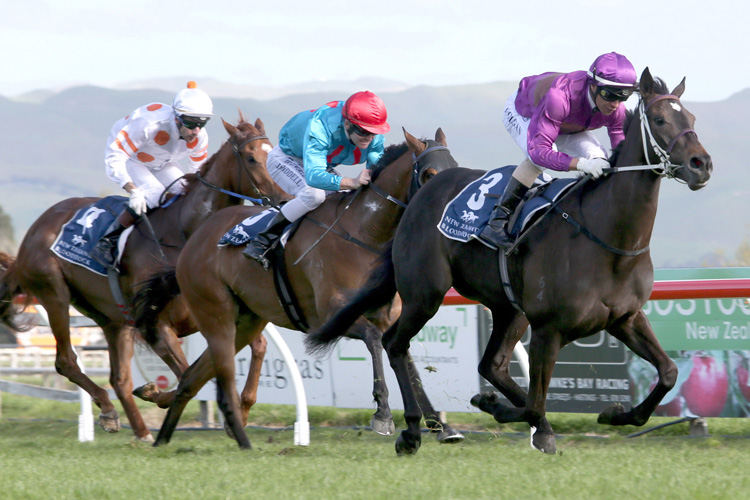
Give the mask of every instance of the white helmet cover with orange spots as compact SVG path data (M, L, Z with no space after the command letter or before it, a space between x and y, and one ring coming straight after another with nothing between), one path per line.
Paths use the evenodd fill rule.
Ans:
M191 81L187 83L187 88L178 92L173 101L173 107L177 115L184 115L194 117L209 118L213 116L213 104L209 96L203 91L197 88L196 82Z

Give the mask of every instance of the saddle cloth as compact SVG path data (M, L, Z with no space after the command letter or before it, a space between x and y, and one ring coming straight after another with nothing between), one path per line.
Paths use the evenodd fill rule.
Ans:
M278 211L276 208L271 207L245 219L223 235L219 241L217 246L239 246L247 244L250 241L260 232L267 227L268 224Z
M69 222L65 224L50 248L52 252L62 259L85 268L97 274L107 276L107 269L89 257L90 252L117 216L125 207L128 202L128 198L121 196L110 196L100 199L93 204L80 208Z
M504 191L516 166L511 165L490 170L481 177L468 185L447 204L437 227L444 236L457 241L468 242L474 235L478 236L487 224L495 204ZM555 201L576 182L575 178L554 179L543 172L535 181L517 215L509 234L515 238L547 207Z

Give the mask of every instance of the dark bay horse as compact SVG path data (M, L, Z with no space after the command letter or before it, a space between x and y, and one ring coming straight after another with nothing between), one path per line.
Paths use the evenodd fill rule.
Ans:
M382 246L392 238L405 206L417 187L440 171L458 166L446 147L444 134L439 128L433 141L422 142L404 131L407 143L389 147L378 166L372 173L373 183L356 191L329 195L324 203L306 216L286 246L285 259L289 280L308 325L316 327L347 300L348 293L362 285ZM227 426L241 448L250 448L250 442L243 428L247 418L248 405L239 401L235 385L235 352L259 335L268 322L287 328L298 329L281 306L272 273L242 255L242 247L217 247L222 235L244 219L261 211L259 207L237 207L223 210L211 217L191 238L178 261L176 279L198 329L206 337L208 349L185 373L179 384L155 444L168 443L184 407L203 385L216 374L222 395L219 405L225 414ZM390 303L359 320L347 334L365 341L373 360L374 382L373 395L378 407L372 422L373 429L381 433L394 433L383 369L381 334L398 315L398 302L392 308ZM176 275L163 274L145 285L137 295L138 311L158 311L160 301L169 300L160 283L172 281ZM443 442L458 442L464 437L441 421L424 393L420 391L420 401L427 417ZM257 382L248 377L246 387Z
M649 168L634 168L586 182L558 205L565 217L546 216L507 258L509 284L522 313L513 306L502 284L498 254L475 240L465 244L444 237L436 228L446 203L485 172L457 169L439 174L417 194L403 216L388 256L354 300L318 331L307 336L308 350L327 349L353 319L398 291L402 300L402 315L384 335L383 343L402 390L408 426L395 443L397 454L415 454L422 443L418 425L421 414L409 377L407 362L409 341L437 311L451 285L461 294L490 308L493 320L493 332L478 369L516 408L501 405L495 393L476 395L471 402L500 422L528 422L533 431L532 446L548 454L557 451L553 431L545 416L547 391L559 350L572 341L605 330L656 367L660 379L646 399L626 412L621 405L604 408L597 421L614 425L643 425L676 381L677 368L661 348L642 309L653 288L653 268L648 247L651 238L662 176L678 178L694 191L705 186L713 169L711 159L693 131L694 118L679 100L684 90L684 79L670 94L661 80L654 80L646 67L640 79L640 110L630 115L625 138L611 159L613 166L653 165ZM512 380L508 372L513 349L530 323L532 331L530 346L530 384L528 394ZM573 217L594 235L590 238L563 219Z
M137 439L153 441L133 398L130 362L133 354L134 331L113 296L107 278L61 259L49 249L62 226L72 218L78 209L95 202L98 198L71 198L60 202L48 209L30 228L21 244L16 260L0 278L0 320L19 330L25 326L14 323L13 315L18 310L11 304L14 297L24 293L29 302L34 296L48 312L51 327L57 343L56 368L58 372L88 392L101 411L99 423L106 431L115 432L120 428L119 415L104 389L97 385L79 369L70 339L69 312L70 304L95 321L103 330L109 347L111 370L110 382L122 404ZM238 126L223 122L230 139L201 167L198 174L189 174L186 192L167 207L154 210L148 215L159 241L155 241L141 219L128 239L121 263L119 283L125 299L129 299L134 285L166 266L173 266L189 235L211 214L223 208L239 204L244 201L228 191L247 197L267 196L277 205L286 195L270 178L264 163L272 146L265 134L263 123L259 119L253 124L245 122L241 114ZM178 300L159 317L159 335L154 336L152 347L179 377L188 365L175 334L182 336L193 331L185 328L189 321Z

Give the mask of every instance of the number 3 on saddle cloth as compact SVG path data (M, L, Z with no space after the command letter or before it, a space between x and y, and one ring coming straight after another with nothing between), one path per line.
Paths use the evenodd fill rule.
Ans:
M85 206L77 211L73 218L64 225L50 248L52 252L62 259L85 268L97 274L107 276L107 269L89 257L90 253L112 222L128 203L128 198L123 196L110 196L101 199L91 205ZM123 244L126 240L125 235L119 239Z
M454 198L447 204L437 227L446 238L467 243L473 236L478 236L487 224L493 209L506 187L515 167L511 165L490 170L481 177L468 185ZM544 209L553 203L578 180L574 178L555 179L543 172L535 181L520 207L511 221L510 236L515 239L534 218L542 213Z

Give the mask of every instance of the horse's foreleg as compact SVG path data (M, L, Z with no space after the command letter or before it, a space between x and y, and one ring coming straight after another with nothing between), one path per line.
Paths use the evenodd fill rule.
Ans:
M646 399L626 413L621 405L612 405L601 412L598 418L598 423L613 425L631 425L642 426L648 421L651 415L664 397L674 386L677 379L678 371L675 364L661 347L645 314L641 309L636 314L624 321L608 329L609 333L622 342L635 353L656 367L658 374L658 381Z
M263 363L267 349L267 340L261 333L267 322L257 317L251 317L248 315L243 315L237 327L237 331L235 339L235 351L238 352L249 344L252 353L246 380L240 399L242 426L246 427L250 409L254 406L257 401L257 394ZM229 434L231 429L227 426L226 430Z
M548 454L553 454L557 451L554 433L546 417L546 398L549 385L561 344L561 338L559 332L546 330L533 330L530 345L530 381L526 409L524 413L525 420L532 426L532 437L531 441L532 447Z
M525 407L527 394L512 378L509 371L515 345L521 339L529 324L525 315L518 311L508 323L498 311L493 311L493 330L478 368L479 374L500 391L515 407Z

